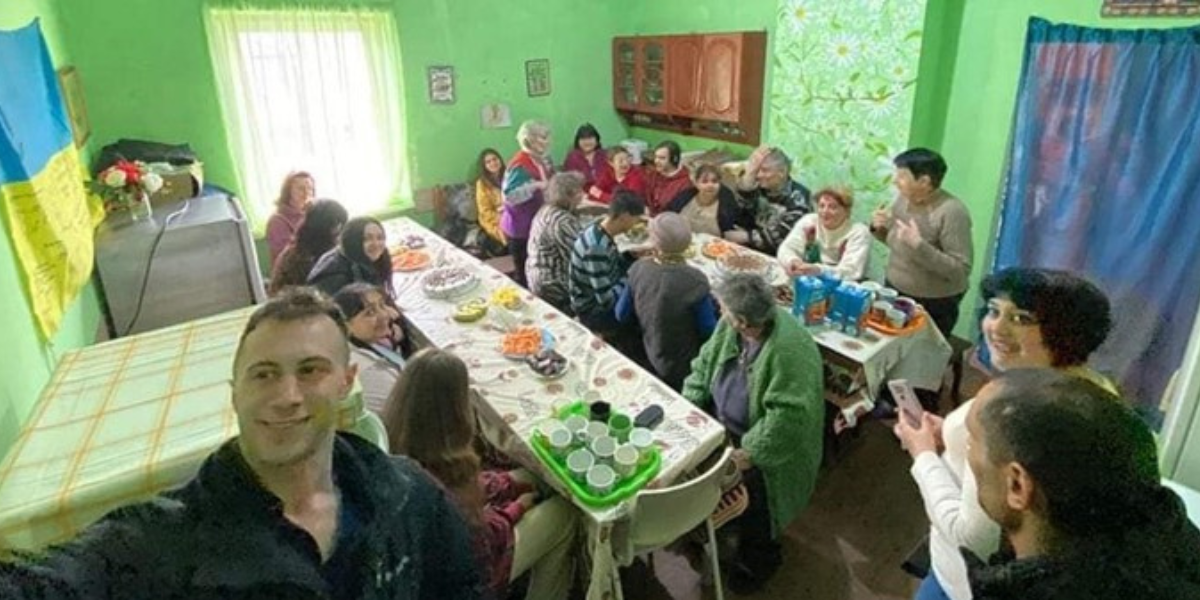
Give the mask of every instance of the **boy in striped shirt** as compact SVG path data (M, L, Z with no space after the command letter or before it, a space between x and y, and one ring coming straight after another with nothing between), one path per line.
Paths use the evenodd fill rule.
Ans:
M571 307L583 324L603 337L621 327L615 316L615 306L625 284L627 270L632 262L619 251L614 238L642 223L646 209L643 200L632 192L620 190L614 195L606 215L598 221L586 227L579 235L572 248L569 271L569 288Z

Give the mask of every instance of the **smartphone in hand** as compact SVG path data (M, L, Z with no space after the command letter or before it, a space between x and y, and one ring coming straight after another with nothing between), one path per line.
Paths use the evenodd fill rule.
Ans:
M924 410L911 385L906 379L889 380L887 385L895 400L899 411L907 421L910 426L917 428L921 426Z

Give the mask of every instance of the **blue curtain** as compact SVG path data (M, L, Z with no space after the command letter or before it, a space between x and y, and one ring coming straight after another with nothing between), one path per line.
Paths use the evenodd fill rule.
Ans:
M1088 276L1107 292L1114 307L1115 327L1106 344L1093 357L1092 366L1117 377L1124 391L1145 409L1156 407L1170 374L1179 366L1200 301L1200 27L1170 29L1112 30L1057 24L1030 19L1006 176L1003 183L994 269L1017 265L1068 269Z

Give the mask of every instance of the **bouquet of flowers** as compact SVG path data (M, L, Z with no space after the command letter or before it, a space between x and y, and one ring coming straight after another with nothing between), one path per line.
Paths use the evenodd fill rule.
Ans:
M110 212L137 208L142 204L148 203L150 195L162 188L163 180L161 176L151 171L145 163L121 160L100 172L94 181L88 183L93 192L103 198L105 209Z

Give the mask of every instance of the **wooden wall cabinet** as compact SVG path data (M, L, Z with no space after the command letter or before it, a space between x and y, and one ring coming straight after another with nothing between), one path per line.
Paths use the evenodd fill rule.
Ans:
M660 129L753 145L759 144L765 66L766 36L764 32L737 32L729 33L622 37L613 39L614 107L634 125Z

